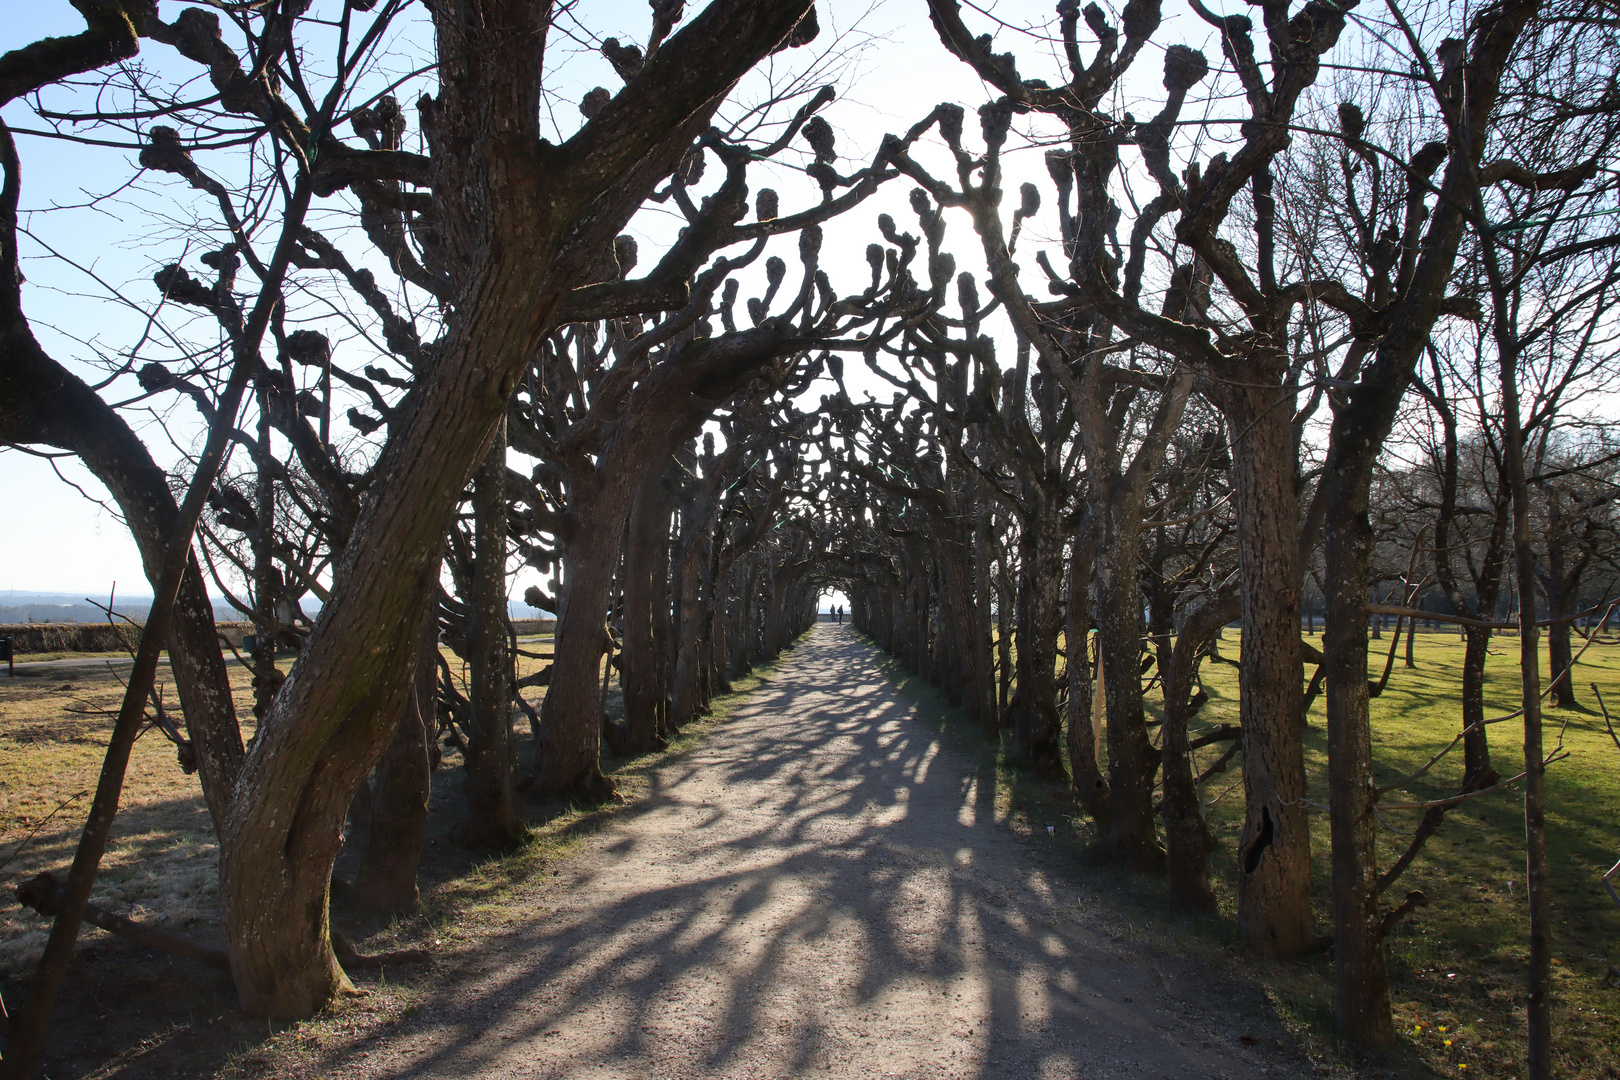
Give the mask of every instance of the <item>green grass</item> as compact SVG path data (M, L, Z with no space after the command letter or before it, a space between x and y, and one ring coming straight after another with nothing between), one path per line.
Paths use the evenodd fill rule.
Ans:
M1430 902L1389 938L1392 987L1403 1038L1423 1062L1442 1076L1507 1077L1523 1076L1524 974L1528 956L1524 877L1522 792L1517 785L1455 807L1411 868L1388 891L1390 903L1418 888ZM1620 856L1620 759L1587 683L1596 683L1610 703L1620 701L1620 646L1596 644L1584 654L1574 673L1580 709L1547 709L1543 737L1549 752L1561 737L1569 756L1547 769L1548 841L1554 922L1554 1025L1559 1076L1620 1077L1620 992L1604 984L1609 965L1620 963L1620 910L1603 889L1600 877ZM1404 645L1386 689L1371 705L1377 783L1386 785L1414 772L1457 735L1463 644L1455 633L1418 631L1413 669L1404 668ZM1507 716L1519 707L1518 637L1505 634L1494 641L1486 676L1486 717ZM1426 777L1384 797L1387 803L1418 803L1454 794L1461 784L1462 754L1459 746ZM1200 724L1237 721L1237 672L1229 666L1206 666L1205 685L1212 695ZM1308 720L1307 755L1312 801L1326 803L1325 700L1319 699ZM1493 762L1505 777L1523 771L1523 720L1516 718L1489 726ZM1387 866L1403 852L1422 811L1387 810L1379 828L1380 866ZM1211 817L1223 840L1220 869L1223 883L1233 880L1232 856L1243 810L1237 793L1215 806ZM1313 881L1321 925L1328 927L1328 824L1325 814L1316 814L1313 831ZM1369 659L1373 675L1382 671L1381 650Z
M1448 1077L1510 1078L1524 1076L1524 972L1527 959L1521 791L1515 786L1454 808L1411 868L1389 890L1390 904L1419 888L1430 902L1390 935L1390 974L1402 1044L1391 1060L1398 1066ZM1620 645L1596 644L1574 669L1580 710L1546 710L1545 742L1550 751L1561 734L1568 757L1548 767L1548 834L1555 927L1555 1074L1573 1078L1620 1077L1620 988L1604 982L1610 965L1620 966L1620 910L1602 888L1600 876L1620 858L1620 750L1611 741L1588 684L1596 682L1614 712L1620 704ZM1080 871L1130 928L1236 969L1240 978L1257 983L1321 1069L1335 1072L1348 1066L1333 1046L1331 959L1326 954L1289 962L1268 961L1237 950L1234 854L1243 815L1240 758L1206 785L1204 796L1220 846L1211 863L1221 911L1207 919L1170 916L1161 882L1093 867ZM1454 633L1419 631L1413 669L1404 668L1404 642L1385 692L1372 703L1376 781L1387 784L1416 770L1454 737L1460 727L1461 640ZM888 671L921 706L920 714L960 748L995 766L998 817L1019 830L1054 821L1067 822L1059 841L1076 855L1091 836L1063 785L1043 784L1006 762L942 696L890 660ZM1518 638L1507 634L1495 640L1487 669L1486 716L1504 716L1518 708ZM1238 719L1237 670L1229 665L1205 664L1201 674L1211 699L1196 719L1194 732ZM1426 777L1386 796L1386 802L1419 802L1456 793L1463 768L1460 745ZM1319 697L1309 717L1307 752L1311 801L1327 804L1325 700ZM1318 926L1329 931L1329 826L1326 813L1313 814L1313 882ZM1522 720L1515 718L1489 726L1493 761L1505 777L1523 771ZM1402 853L1422 811L1388 810L1380 823L1379 857L1385 867ZM1240 657L1240 636L1229 629L1221 642L1222 656ZM1372 643L1371 674L1380 674L1388 637ZM1225 750L1218 744L1198 752L1204 766ZM1150 713L1158 713L1157 688L1147 695Z

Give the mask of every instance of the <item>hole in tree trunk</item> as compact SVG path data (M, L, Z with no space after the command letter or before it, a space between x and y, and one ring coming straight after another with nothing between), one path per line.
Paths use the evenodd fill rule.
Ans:
M1253 841L1240 853L1245 874L1254 874L1265 851L1274 843L1274 826L1268 808L1263 806L1261 812L1261 823L1258 833Z

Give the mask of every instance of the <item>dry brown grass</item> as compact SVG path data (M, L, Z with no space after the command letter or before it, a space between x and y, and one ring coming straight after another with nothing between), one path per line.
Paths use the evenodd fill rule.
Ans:
M101 664L67 667L0 680L0 885L0 978L23 974L38 960L50 923L17 905L12 886L46 869L62 877L72 857L123 692L122 678L129 665ZM218 935L217 847L197 777L181 772L174 748L157 728L148 726L135 745L109 850L103 859L93 898L125 914L204 939ZM252 732L252 699L247 669L229 665L235 706L249 738ZM165 706L183 721L166 668L158 669ZM464 662L448 649L444 653L453 679L466 691ZM520 638L520 649L549 654L551 636ZM539 669L547 660L519 657L520 677ZM86 943L108 938L105 932L85 926ZM524 695L537 706L544 691L530 687ZM445 766L459 765L459 758L450 750ZM526 733L527 725L520 716L516 728Z
M0 681L0 861L0 875L9 886L46 869L62 875L69 862L101 767L102 757L123 692L122 669L87 665ZM109 850L103 860L95 894L98 903L172 929L203 929L217 921L217 849L197 778L179 769L174 746L150 726L136 742ZM10 887L0 891L0 975L18 975L36 960L48 933L48 921L20 908ZM246 671L232 667L238 710L251 717ZM160 671L165 703L173 702L172 682ZM86 942L105 937L104 932L85 927Z

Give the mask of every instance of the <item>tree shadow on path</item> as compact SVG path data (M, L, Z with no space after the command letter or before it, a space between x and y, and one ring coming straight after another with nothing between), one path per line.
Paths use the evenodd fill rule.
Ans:
M820 625L783 659L775 676L699 745L654 772L651 796L562 866L554 885L533 888L475 954L434 976L407 1018L323 1057L320 1074L354 1077L1116 1077L1253 1077L1300 1074L1296 1064L1238 1042L1264 1025L1208 1003L1209 987L1180 962L1133 953L1079 908L1080 894L1035 866L1017 837L994 820L994 775L952 754L925 728L848 625Z

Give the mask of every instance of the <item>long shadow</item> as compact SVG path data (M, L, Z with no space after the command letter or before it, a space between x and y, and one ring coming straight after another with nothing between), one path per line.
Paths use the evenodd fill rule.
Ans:
M227 975L186 960L150 951L86 926L50 1025L44 1075L55 1078L86 1076L170 1076L212 1074L240 1046L265 1034L265 1022L248 1019L238 1010L235 990ZM115 824L112 853L98 878L94 900L119 912L136 915L209 944L224 944L217 917L217 854L210 817L197 796L139 802L122 810ZM18 908L13 888L47 865L63 878L84 817L78 804L40 831L18 859L4 868L0 921L11 944L24 935L40 948L51 921ZM0 973L0 994L14 1015L25 1000L33 962L10 953L11 970Z
M602 834L592 854L564 865L560 891L534 891L504 929L459 967L434 978L407 1019L332 1053L322 1071L381 1077L532 1076L1112 1076L1139 1070L1154 1076L1258 1076L1261 1060L1236 1044L1233 1022L1201 1013L1191 981L1172 964L1122 953L1080 915L1077 894L1039 869L1011 833L993 820L993 780L949 753L894 695L872 652L845 627L823 626L786 658L773 681L706 741L654 773L652 794L636 813Z

